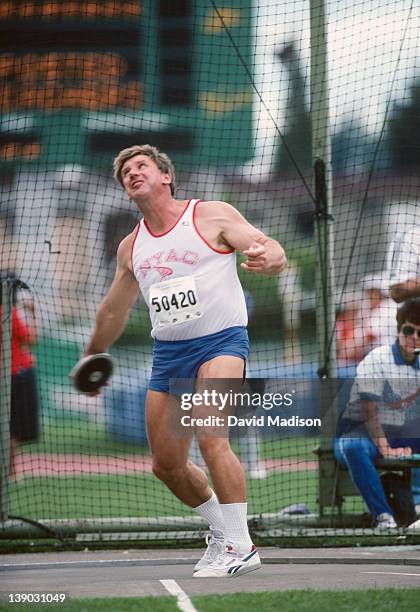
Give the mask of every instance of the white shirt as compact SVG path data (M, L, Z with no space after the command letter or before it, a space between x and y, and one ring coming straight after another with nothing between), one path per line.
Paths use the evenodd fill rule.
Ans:
M216 333L230 327L247 325L247 312L244 294L238 277L236 265L236 255L234 250L219 251L211 246L199 232L195 223L195 208L199 200L190 200L175 225L168 231L160 235L152 234L143 218L140 222L132 249L133 271L148 308L152 324L152 337L166 341L186 340Z
M384 425L394 425L399 426L404 424L407 407L397 408L391 408L386 404L390 402L397 402L414 393L420 386L420 367L418 356L413 364L406 364L401 355L398 343L393 344L379 347L372 350L358 365L356 376L350 395L349 401L343 416L354 421L363 421L360 400L374 401L378 403L379 420Z

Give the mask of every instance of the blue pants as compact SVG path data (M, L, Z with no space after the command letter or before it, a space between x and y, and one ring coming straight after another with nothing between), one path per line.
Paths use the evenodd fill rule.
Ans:
M382 456L377 448L370 438L366 436L354 437L344 435L335 439L334 444L334 452L339 463L346 466L356 487L363 498L374 519L383 513L394 514L386 498L378 470L375 466L375 461ZM414 439L393 438L388 440L391 447L410 446L414 452L420 452L420 440ZM420 469L412 469L414 504L420 504Z

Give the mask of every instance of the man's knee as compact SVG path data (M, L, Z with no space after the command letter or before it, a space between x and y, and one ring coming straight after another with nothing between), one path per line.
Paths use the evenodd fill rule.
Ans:
M230 446L228 438L218 438L208 436L210 437L203 437L198 439L198 442L201 453L206 463L210 463L216 458L230 451Z
M157 458L153 458L152 469L153 474L160 480L167 482L173 481L177 479L184 470L186 465L186 461L184 464L172 463L166 460L161 460Z

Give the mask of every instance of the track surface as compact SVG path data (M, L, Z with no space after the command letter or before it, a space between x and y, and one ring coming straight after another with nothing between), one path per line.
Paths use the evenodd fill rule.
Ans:
M37 476L53 476L107 474L125 474L152 473L152 461L150 456L131 456L111 457L90 455L41 453L20 453L16 459L16 471L20 474L25 474L32 477ZM312 471L318 469L318 462L303 460L296 458L286 459L268 459L261 461L261 465L269 471L278 472Z
M160 580L174 580L189 595L242 592L275 591L297 589L338 590L393 587L420 588L420 546L402 547L319 549L295 549L259 548L264 564L261 570L234 579L192 579L192 567L199 555L198 550L142 550L48 553L3 555L0 561L0 592L63 592L72 597L125 597L153 595L168 595Z

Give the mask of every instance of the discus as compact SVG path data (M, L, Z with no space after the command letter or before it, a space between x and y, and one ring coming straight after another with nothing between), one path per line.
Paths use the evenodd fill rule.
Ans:
M87 356L81 359L72 370L69 375L73 382L73 384L77 390L83 393L89 393L97 391L106 384L113 372L113 362L111 356L107 353L100 353Z

